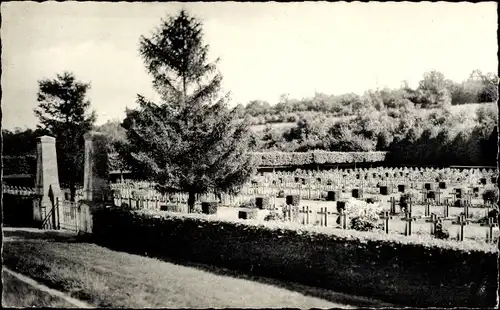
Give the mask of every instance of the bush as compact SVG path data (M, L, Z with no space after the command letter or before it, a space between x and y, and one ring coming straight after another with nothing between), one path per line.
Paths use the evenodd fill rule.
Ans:
M255 205L260 209L268 209L270 206L270 201L269 197L256 197Z
M273 211L272 212L264 217L264 221L284 221L283 215L284 214Z
M363 219L359 217L354 217L356 218L352 218L350 224L350 228L359 231L370 231L374 229L375 227L375 223Z
M248 200L244 202L240 205L240 208L254 208L256 207L255 200L251 199Z
M217 213L217 209L218 203L216 202L202 202L201 207L202 205L202 213L205 214L215 214Z
M175 212L183 212L182 206L181 206L177 204L168 204L160 206L160 210L162 211Z
M258 215L258 211L255 209L249 209L247 210L243 210L239 211L238 216L239 219L246 219L244 220L256 219Z
M326 200L329 201L336 201L336 199L338 199L337 193L334 191L328 191L327 194Z
M498 202L499 197L498 193L498 189L488 189L484 191L482 197L485 202L494 203Z
M346 214L351 220L351 229L359 230L364 231L372 230L379 218L379 214L384 210L378 203L366 203L368 202L352 199L347 202L346 209Z
M297 195L290 195L286 196L286 205L290 205L297 206L300 204L300 197Z
M436 226L436 230L434 236L439 239L448 239L449 237L450 236L448 231L443 227L442 223L437 223Z
M37 158L33 155L22 155L20 156L3 156L3 175L24 174L30 174L35 175L36 173Z
M296 223L224 221L195 214L179 214L144 210L130 211L112 208L96 211L93 215L93 235L97 243L134 253L146 253L153 257L169 257L247 272L260 276L275 277L285 281L299 282L305 285L313 285L350 294L364 295L407 306L424 307L492 307L496 304L497 278L497 262L498 248L494 245L466 240L458 242L423 236L404 236L371 232L349 231L327 227L306 227Z
M282 152L270 151L268 152L256 152L251 154L257 165L264 166L280 166L287 165L300 166L314 164L331 164L344 163L367 162L382 162L386 159L387 152L334 152L322 151L300 152Z

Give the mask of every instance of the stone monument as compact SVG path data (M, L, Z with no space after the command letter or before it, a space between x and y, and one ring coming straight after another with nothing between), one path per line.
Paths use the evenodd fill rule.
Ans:
M58 212L53 213L55 218L46 219L50 216L54 206L51 200L52 197L54 202L55 202L57 198L62 199L62 193L60 187L58 175L57 155L56 152L55 138L50 136L42 136L37 138L37 168L35 186L36 193L39 199L34 199L33 212L33 218L35 222L41 224L45 221L47 228L55 229L54 222L59 224L59 220L62 215L62 210L60 207Z
M112 202L111 191L108 179L108 151L107 146L108 140L103 134L95 132L90 132L84 136L85 140L84 167L84 199L79 202L78 207L80 219L80 227L79 233L92 233L93 225L93 211L97 208L104 207Z
M111 200L110 196L111 192L108 180L108 157L107 146L108 140L104 134L96 132L91 132L85 135L84 173L84 185L83 189L84 193L84 200L95 202L107 202Z

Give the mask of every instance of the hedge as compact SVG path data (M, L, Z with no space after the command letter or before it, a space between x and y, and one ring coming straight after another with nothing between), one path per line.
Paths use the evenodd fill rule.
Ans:
M314 164L329 164L352 163L375 162L384 162L386 157L387 152L331 152L323 151L301 152L279 152L271 151L269 152L258 152L252 153L255 163L259 166L277 166L296 165L298 166Z
M332 227L307 227L294 223L268 222L260 223L242 220L219 220L215 217L192 214L177 214L166 212L144 210L138 211L111 208L98 210L94 214L93 233L97 243L121 250L158 257L189 260L304 284L352 294L368 296L407 306L424 307L493 307L496 301L497 279L497 250L495 245L466 240L462 242L435 239L426 235L404 236L372 232L363 232L337 229Z
M22 156L3 156L3 175L26 174L31 174L36 175L36 169L37 159L35 155L24 155Z
M385 161L388 152L333 152L323 151L301 152L284 152L270 151L268 152L255 152L251 153L254 163L258 166L299 166L315 164L321 165L324 164L361 163L366 162L381 162ZM114 153L109 155L109 164L110 170L129 170L124 163L122 163L117 154Z

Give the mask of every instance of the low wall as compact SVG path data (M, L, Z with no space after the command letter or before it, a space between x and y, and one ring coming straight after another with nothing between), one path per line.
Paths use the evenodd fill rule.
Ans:
M97 210L94 215L93 231L96 242L117 249L150 256L179 258L228 268L358 295L367 296L406 306L427 307L494 307L497 297L497 250L495 246L466 241L459 243L422 237L408 237L367 232L345 231L332 228L311 227L306 229L299 225L269 222L262 224L241 221L221 221L209 216L197 215L181 215L165 212L120 210L115 208Z

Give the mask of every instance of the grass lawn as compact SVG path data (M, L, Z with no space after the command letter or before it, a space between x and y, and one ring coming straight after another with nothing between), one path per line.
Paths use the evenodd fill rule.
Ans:
M340 307L344 308L360 306L365 307L385 306L375 301L308 287L266 279L251 278L233 274L229 271L207 267L180 265L151 258L114 251L93 244L71 240L66 241L43 238L37 239L34 232L23 232L23 236L16 239L12 231L5 234L11 241L4 243L3 255L4 264L12 270L28 276L50 287L67 293L71 296L98 307L130 307L135 308L152 307L195 308L248 307L259 308L264 307L325 308Z
M41 291L11 275L10 273L3 271L2 274L3 285L2 304L3 307L24 308L38 307L61 308L74 308L73 305L57 297L45 292Z

